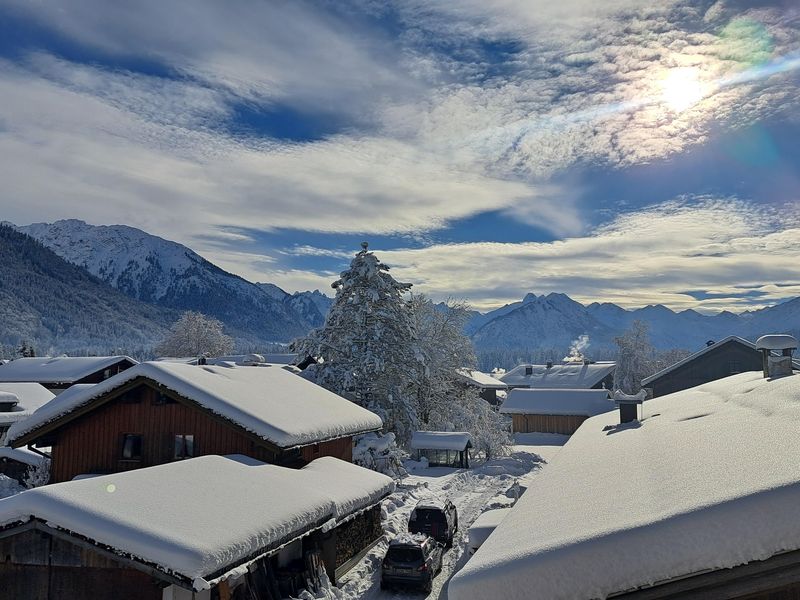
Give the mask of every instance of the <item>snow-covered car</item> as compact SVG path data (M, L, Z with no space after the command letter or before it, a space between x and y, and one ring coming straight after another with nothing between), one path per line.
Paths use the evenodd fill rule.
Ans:
M409 533L422 533L430 536L447 547L451 547L455 534L458 529L458 518L456 506L448 499L443 500L435 499L422 499L416 506L409 517L408 529Z
M390 542L388 549L382 563L381 584L382 589L395 585L407 585L420 586L427 592L431 592L433 579L442 570L443 546L431 537L423 534L402 534Z

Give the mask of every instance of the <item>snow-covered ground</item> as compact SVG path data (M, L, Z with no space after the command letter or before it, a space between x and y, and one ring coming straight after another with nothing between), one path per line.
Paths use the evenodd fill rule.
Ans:
M414 589L380 590L381 563L389 539L407 530L409 515L418 501L432 494L442 498L448 497L458 508L459 528L453 547L445 553L442 571L434 580L433 590L426 598L443 600L447 598L447 582L468 561L467 544L467 532L469 527L481 513L488 509L508 507L514 503L518 481L539 471L554 455L567 438L563 436L550 436L545 438L516 440L523 443L514 446L511 456L493 460L471 469L458 469L439 467L413 469L408 477L403 479L395 492L383 502L382 512L386 536L342 580L331 597L343 600L370 600L422 598L425 593Z
M5 475L0 474L0 499L10 497L22 492L25 488L22 486L15 480Z

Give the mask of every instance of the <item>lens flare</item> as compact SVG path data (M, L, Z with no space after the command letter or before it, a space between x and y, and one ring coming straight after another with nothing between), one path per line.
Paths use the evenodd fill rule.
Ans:
M698 103L707 94L706 86L700 81L698 68L678 68L669 71L661 82L661 98L663 103L672 110L676 112L682 112Z

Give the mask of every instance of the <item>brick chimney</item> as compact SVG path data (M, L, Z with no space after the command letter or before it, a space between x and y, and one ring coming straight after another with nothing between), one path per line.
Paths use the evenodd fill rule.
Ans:
M793 336L785 334L771 334L760 337L756 342L756 349L761 351L764 377L766 378L787 376L793 374L792 363L792 353L798 346L798 342Z

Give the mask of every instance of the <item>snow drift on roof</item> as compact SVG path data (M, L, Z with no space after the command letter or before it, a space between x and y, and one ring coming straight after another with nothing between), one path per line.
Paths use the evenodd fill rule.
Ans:
M165 572L195 581L196 590L207 586L205 579L222 575L256 553L270 550L345 514L340 510L365 508L364 502L374 503L393 489L393 481L388 477L336 459L326 459L323 468L311 463L308 471L263 464L254 466L220 456L206 456L144 469L39 487L0 502L0 525L29 520L30 516L45 521L50 526L71 532L158 566ZM314 482L326 468L335 470L339 483L332 493ZM361 499L357 501L341 491L349 485L360 490Z
M448 592L451 600L600 597L709 570L728 568L800 548L800 521L796 518L800 499L800 375L770 380L750 371L645 402L642 422L620 425L614 412L587 420L548 467L542 470L510 513L461 572L453 578Z
M196 366L163 361L142 363L88 389L70 395L62 401L63 394L22 422L13 425L8 434L8 443L45 424L138 377L148 378L218 414L279 447L289 448L376 430L382 427L382 421L377 415L323 388L277 366L248 367Z
M18 401L17 405L9 412L0 412L0 424L5 425L13 423L27 418L36 410L54 398L54 394L38 383L0 383L0 395L7 394L12 394Z
M474 386L486 389L498 389L503 390L507 388L507 385L498 379L489 374L480 371L464 368L457 370L457 374L465 379Z
M556 364L549 368L545 365L520 365L500 377L501 381L510 386L515 386L552 389L557 388L584 389L592 388L615 370L616 364L612 362L599 362L588 364L577 363L563 364ZM527 368L532 370L531 375L526 375Z
M571 415L588 416L593 416L614 410L616 405L609 400L609 390L601 389L535 389L517 388L510 391L507 398L500 408L500 413L511 414Z
M22 448L11 448L7 446L0 446L0 459L7 459L17 461L32 466L38 466L44 459L44 457L30 450Z
M16 359L3 366L0 372L0 382L71 383L107 368L122 360L126 360L134 364L138 362L128 356L112 356L110 357L37 357Z
M469 433L463 432L415 431L412 435L410 446L411 449L424 450L449 450L464 451L469 445L471 448L471 439Z

